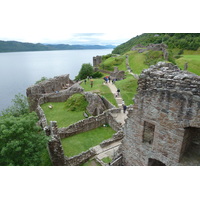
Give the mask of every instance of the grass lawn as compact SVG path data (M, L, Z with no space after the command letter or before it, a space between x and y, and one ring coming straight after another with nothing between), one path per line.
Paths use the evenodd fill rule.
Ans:
M123 55L115 57L111 57L107 59L102 63L104 64L101 64L101 69L104 69L109 71L113 71L115 66L117 66L119 70L124 70L125 72L126 68L126 62L125 64L126 57Z
M93 147L99 144L103 141L112 137L114 133L117 133L112 128L108 127L102 127L104 126L85 132L72 136L62 139L62 145L64 150L64 154L69 157L80 154L82 152L89 150L89 148Z
M42 104L41 106L44 112L47 119L48 123L51 121L57 121L57 124L59 128L63 127L67 127L72 124L80 120L85 119L85 118L83 115L83 111L68 111L66 110L64 102L50 102L48 103ZM51 105L54 107L51 109L49 109L48 106Z
M135 51L131 51L127 53L129 56L129 62L130 68L131 68L133 73L138 74L139 74L144 70L142 69L147 69L148 67L148 66L144 64L145 58L145 57L144 53L139 53Z
M183 55L181 58L177 59L176 60L177 65L182 69L184 69L184 66L187 61L188 65L188 71L189 71L198 75L200 75L200 55Z
M110 102L115 106L118 107L118 106L115 99L113 94L111 92L108 86L104 85L103 84L104 81L103 78L99 78L101 79L94 79L93 78L94 82L92 89L89 81L87 81L86 85L83 81L81 85L83 87L85 91L91 91L103 96Z
M102 159L103 162L108 164L109 163L113 160L109 157L106 157Z
M128 74L126 76L126 79L118 81L115 82L116 87L120 89L120 91L122 98L124 101L126 105L134 104L132 100L137 91L136 92L137 88L137 81L132 75Z

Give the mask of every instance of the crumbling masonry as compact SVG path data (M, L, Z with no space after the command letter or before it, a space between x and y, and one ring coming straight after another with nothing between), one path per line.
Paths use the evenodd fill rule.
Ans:
M120 148L119 155L117 159L121 159L122 165L129 166L154 166L196 165L200 165L200 77L191 73L182 70L170 63L161 62L143 71L138 80L138 93L134 98L135 103L128 111L128 117L125 124L124 131L124 137Z

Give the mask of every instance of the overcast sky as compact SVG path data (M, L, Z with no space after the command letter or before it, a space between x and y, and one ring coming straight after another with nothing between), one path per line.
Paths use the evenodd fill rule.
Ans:
M125 42L135 36L143 33L152 32L176 32L177 27L184 27L185 32L192 32L192 21L188 21L190 13L190 5L182 3L181 8L182 13L186 7L187 11L187 15L177 13L176 5L180 4L173 0L168 0L164 6L160 0L153 0L149 1L145 0L138 1L128 0L118 1L120 0L0 0L0 40L15 40L24 42L43 43L55 43L78 44L113 44L117 45ZM192 16L198 19L198 6L192 6ZM191 0L191 6L192 4L195 0ZM179 32L183 32L181 28Z

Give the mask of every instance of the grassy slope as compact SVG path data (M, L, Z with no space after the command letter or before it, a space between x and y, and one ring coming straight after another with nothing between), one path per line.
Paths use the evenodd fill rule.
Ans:
M126 75L126 79L118 81L115 82L116 87L119 88L120 88L120 92L123 99L126 105L128 105L133 104L133 100L132 100L135 94L136 94L137 86L137 81L132 75L128 74Z
M82 133L73 136L67 137L69 138L62 139L62 145L64 150L64 154L69 157L80 154L82 152L89 150L89 148L90 148L99 144L103 141L112 137L112 136L115 132L114 130L109 127L98 127L100 128L95 129Z
M92 79L94 80L94 84L92 88L91 87L89 82L87 81L86 85L85 83L82 83L81 85L84 89L86 91L92 91L97 93L103 96L114 105L117 107L117 104L115 99L113 95L108 87L109 86L103 85L104 80L102 78L100 79Z
M72 124L80 120L85 119L83 115L83 111L68 111L66 110L64 102L48 102L50 103L46 103L42 105L41 104L42 109L43 109L47 119L48 123L51 121L57 121L57 124L59 128L63 127L67 127ZM49 109L48 106L51 105L53 106L53 109Z
M131 68L133 73L138 74L140 74L144 68L145 69L149 67L148 66L144 64L145 58L145 54L143 53L139 53L136 51L130 51L126 53L129 55L129 62L130 68Z
M187 61L188 64L188 71L189 71L198 75L200 75L200 55L183 55L182 57L176 60L177 65L182 69L184 69L184 66Z

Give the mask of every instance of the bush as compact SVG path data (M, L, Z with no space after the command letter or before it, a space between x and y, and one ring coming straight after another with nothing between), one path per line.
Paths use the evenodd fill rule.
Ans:
M103 74L101 72L97 71L98 72L93 73L92 77L95 78L99 78L103 77Z
M80 69L79 73L75 78L75 80L82 80L87 78L87 76L92 76L92 75L94 72L92 65L89 63L84 63L86 64L82 64L82 68Z
M87 100L86 100L84 95L80 94L75 94L71 96L65 103L65 105L67 109L67 111L85 111L88 104Z

